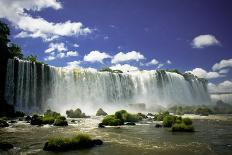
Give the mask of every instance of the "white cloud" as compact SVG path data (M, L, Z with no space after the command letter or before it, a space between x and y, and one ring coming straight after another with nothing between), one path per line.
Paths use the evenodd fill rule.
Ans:
M126 53L120 52L115 55L114 56L112 60L110 61L115 64L121 62L130 61L135 60L133 61L138 61L146 58L139 52L133 51Z
M215 45L220 45L220 43L216 38L215 36L208 34L204 35L200 35L194 38L192 42L193 49L194 48L202 48Z
M221 70L219 69L225 68L232 67L232 59L227 59L229 60L222 60L218 63L214 64L212 68L214 71Z
M221 77L223 77L226 75L222 75L217 72L208 72L205 70L201 68L196 68L191 71L186 71L189 72L199 77L200 78L213 79Z
M81 66L79 66L81 62L82 61L73 61L71 62L67 62L67 64L66 68L79 68Z
M110 38L107 36L106 36L102 39L107 40Z
M92 32L88 27L84 27L82 23L80 22L75 22L67 21L63 23L57 23L49 22L46 20L40 17L33 17L26 12L30 10L35 11L40 11L43 9L47 8L51 8L57 10L62 8L62 7L61 3L56 0L5 0L1 0L0 3L0 18L5 18L11 22L17 29L21 30L21 32L17 35L14 37L23 38L28 37L37 38L41 38L45 41L50 41L55 39L61 36L73 36L84 35L88 34Z
M169 60L167 60L166 62L167 64L171 64L173 63Z
M48 56L43 59L46 61L50 61L55 60L55 57L53 56Z
M66 55L67 57L78 56L78 52L76 51L68 51Z
M109 58L110 58L112 57L108 54L104 52L96 51L91 51L89 54L84 56L84 61L93 62L98 62L103 63L103 60Z
M209 83L208 86L209 93L210 92L232 92L232 81L227 80L223 82L218 84Z
M163 64L159 64L157 67L157 69L159 69L163 67L165 65Z
M78 47L80 46L77 44L73 44L73 46L77 48Z
M49 46L49 48L45 50L45 53L49 53L56 50L59 52L67 51L68 50L65 46L64 43L50 43Z
M61 53L63 52L59 53L56 55L56 58L64 58L66 56L65 53Z
M120 70L124 72L138 71L140 69L136 68L138 67L132 66L128 64L120 65L122 64L117 64L115 65L110 67L111 69L116 70Z
M160 62L158 60L154 59L151 60L151 61L146 64L146 66L155 65L156 65Z
M229 69L222 69L220 70L219 71L220 74L225 74L229 72Z

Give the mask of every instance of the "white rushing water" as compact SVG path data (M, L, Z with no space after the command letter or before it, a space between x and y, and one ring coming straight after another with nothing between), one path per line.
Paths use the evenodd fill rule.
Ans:
M206 83L196 77L186 78L180 74L162 71L157 71L153 70L149 71L140 71L120 74L116 73L100 72L78 69L57 68L45 65L37 64L21 60L9 60L8 62L6 88L5 99L11 104L15 105L16 109L24 111L38 111L50 108L59 112L63 112L68 109L80 107L84 111L95 112L97 108L101 107L108 109L120 108L128 104L145 103L147 108L151 108L157 105L166 106L173 104L183 104L188 105L205 104L210 103L210 98L206 87Z

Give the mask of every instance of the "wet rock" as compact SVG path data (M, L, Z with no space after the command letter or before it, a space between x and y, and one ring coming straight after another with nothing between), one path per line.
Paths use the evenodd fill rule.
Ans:
M100 128L104 128L106 127L102 124L104 123L99 123L98 126Z
M17 123L17 121L16 120L12 120L7 123Z
M124 124L126 125L137 125L133 122L128 122L126 123Z
M13 148L13 145L7 142L0 142L0 149L3 150L8 150Z
M4 120L0 119L0 128L7 127L10 125Z
M28 116L25 117L25 121L29 123L30 123L30 122L32 118L32 117L28 115Z
M155 127L157 128L161 128L164 127L160 124L156 124Z
M76 120L71 120L72 123L76 123Z
M94 145L102 145L103 143L103 141L99 139L95 139L92 141Z

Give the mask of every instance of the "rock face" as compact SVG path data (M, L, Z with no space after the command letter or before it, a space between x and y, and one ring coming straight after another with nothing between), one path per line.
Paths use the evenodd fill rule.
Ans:
M0 149L6 151L13 148L13 145L9 143L5 142L0 142Z
M10 125L4 120L0 119L0 128L7 127Z

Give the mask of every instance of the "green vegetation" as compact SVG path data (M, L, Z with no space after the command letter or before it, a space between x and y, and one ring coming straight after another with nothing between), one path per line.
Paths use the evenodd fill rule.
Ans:
M46 141L44 148L42 148L46 151L64 151L77 149L81 149L88 148L92 147L96 145L101 145L103 142L100 140L92 140L90 136L87 134L85 134L81 133L83 134L78 134L78 135L71 138L50 138L47 143Z
M67 126L68 124L68 123L65 117L64 116L60 116L56 118L54 124L56 126Z
M169 112L167 111L163 111L165 112L159 112L159 113L154 115L154 120L157 121L163 121L163 119L165 116L169 116Z
M0 120L0 128L6 127L10 126L9 125L5 120L1 119Z
M104 116L109 115L101 108L99 108L96 114L96 116Z
M231 105L220 100L219 101L218 100L216 104L213 108L213 112L216 114L232 114L232 105Z
M117 73L124 73L120 70L112 70L111 68L107 67L106 68L102 68L102 69L98 71L103 72Z
M159 121L163 121L163 127L166 127L170 128L171 126L172 130L173 131L183 131L181 132L185 131L187 132L194 131L194 127L192 125L192 120L189 118L184 118L173 115L170 115L168 111L163 111L165 112L161 112L157 114L155 114L154 120ZM159 126L161 125L157 126L157 127L161 127Z
M114 115L109 115L105 116L105 117L102 121L102 125L106 125L113 126L123 125L125 123L119 119Z
M109 115L105 116L105 117L102 122L102 126L103 125L115 126L122 125L126 122L137 122L142 120L142 117L140 115L136 114L131 114L129 113L125 110L122 110L115 112L115 115Z
M195 114L204 116L208 116L208 115L213 113L212 110L206 107L202 107L198 108L195 110Z
M72 118L84 118L89 117L84 114L86 113L82 113L81 109L77 108L74 112L71 108L71 110L67 110L66 113L67 117Z
M193 132L194 131L194 127L191 125L187 125L183 123L176 123L171 127L173 128L171 128L173 132L178 132L176 131L181 132Z
M31 119L31 125L37 125L50 124L50 125L52 124L56 126L67 126L68 124L68 123L65 117L60 115L59 113L51 111L52 110L47 110L44 115L45 116L40 116L36 114L33 115Z

